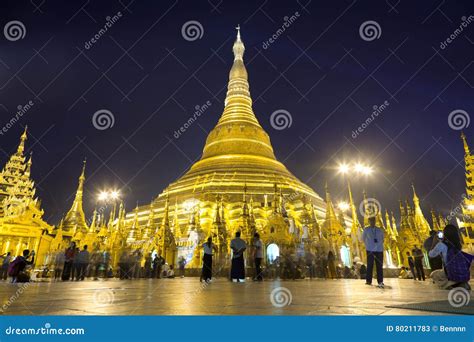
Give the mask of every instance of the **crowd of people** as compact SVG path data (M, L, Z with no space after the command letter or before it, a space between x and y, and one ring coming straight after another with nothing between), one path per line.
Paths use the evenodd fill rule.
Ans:
M362 238L366 248L367 266L357 256L353 261L353 266L338 264L336 256L332 250L319 249L307 251L300 256L283 248L276 258L263 267L265 245L257 232L249 245L242 239L239 230L231 241L230 280L234 282L244 282L246 278L246 264L244 257L248 255L247 266L252 266L252 280L261 282L264 278L273 279L292 279L315 278L334 279L338 278L353 279L365 279L367 285L371 285L375 267L377 278L377 286L383 288L384 229L376 226L376 218L370 218L368 226L364 228ZM175 268L173 264L169 265L162 256L156 253L149 253L144 256L141 250L123 250L120 255L116 269L112 269L110 252L106 250L89 252L87 244L80 248L72 241L68 248L54 255L52 278L58 281L82 281L87 278L97 279L116 277L120 279L151 278L175 278ZM458 227L448 224L443 231L432 231L429 238L424 242L423 247L429 258L430 277L434 283L443 288L463 287L470 290L470 267L474 256L462 251L462 240ZM22 254L14 258L10 252L2 255L0 279L6 280L10 275L12 282L30 282L30 274L26 270L34 264L35 251L24 250ZM427 277L423 263L426 254L416 245L411 252L406 252L406 264L400 268L399 278L424 281ZM200 281L211 282L214 275L213 268L213 259L218 249L210 236L202 246L202 267ZM184 277L186 262L184 256L178 259L178 276ZM42 272L47 276L49 268Z

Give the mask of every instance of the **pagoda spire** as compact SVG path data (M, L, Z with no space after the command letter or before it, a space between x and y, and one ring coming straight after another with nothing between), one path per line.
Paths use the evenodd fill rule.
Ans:
M240 26L238 26L236 39L233 45L234 60L229 75L226 97L224 103L224 110L216 126L208 136L201 160L224 155L234 155L245 154L251 156L265 157L274 161L276 160L268 135L263 129L259 123L252 109L252 101L249 88L248 75L243 59L245 50L244 44L241 38Z
M85 219L85 215L83 209L83 190L85 179L85 174L86 160L84 160L83 165L82 171L79 177L78 185L73 203L70 209L66 215L63 223L63 227L64 235L70 234L74 234L78 231L81 231L83 233L87 233L88 227Z
M463 131L461 134L462 142L463 140L464 150L466 155L470 155L470 151L469 146L467 142L466 136L465 135Z
M20 139L20 143L17 149L17 154L22 155L23 155L25 148L25 143L27 139L27 126L25 126L23 134L22 134Z

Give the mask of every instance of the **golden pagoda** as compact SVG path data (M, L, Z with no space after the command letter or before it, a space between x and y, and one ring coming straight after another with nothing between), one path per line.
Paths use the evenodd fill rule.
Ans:
M324 201L308 186L295 177L275 156L268 134L264 131L252 109L252 99L250 95L247 71L244 62L245 47L238 27L237 37L233 45L234 60L229 75L228 86L223 113L214 128L207 137L201 158L180 178L171 184L150 204L138 208L138 225L144 233L151 226L160 226L159 233L158 250L169 251L176 248L176 252L167 252L167 261L173 263L182 256L192 263L189 267L198 267L200 262L198 246L210 235L222 247L222 251L227 251L229 242L237 230L242 232L243 239L250 241L254 232L259 232L263 241L268 244L272 243L281 248L285 245L293 246L301 237L303 222L307 231L318 232L317 221L305 219L308 198L315 216L324 216ZM130 228L135 220L135 213L128 213L124 224ZM174 213L173 224L169 222L169 212Z
M79 177L78 185L73 203L70 209L67 213L65 217L61 222L58 228L61 228L63 236L71 238L74 241L81 241L86 236L89 231L89 229L85 219L85 215L83 209L83 191L85 179L85 172L86 162L84 159L82 171Z
M471 154L469 146L465 135L462 132L461 137L463 142L464 150L465 171L466 179L466 191L462 205L463 220L458 222L459 226L464 228L463 231L463 238L464 242L472 251L474 242L474 156Z
M23 249L35 250L37 256L35 260L43 260L47 254L52 237L47 234L54 228L42 219L44 212L41 208L41 204L38 198L35 197L36 190L31 175L32 159L31 155L27 161L24 153L27 136L27 129L25 128L16 151L8 160L0 173L0 254L11 252L14 257L20 255Z

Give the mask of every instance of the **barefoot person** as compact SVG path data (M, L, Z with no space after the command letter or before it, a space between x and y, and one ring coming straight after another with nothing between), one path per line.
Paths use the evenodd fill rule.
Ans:
M245 282L245 272L244 259L243 254L247 247L245 241L240 238L241 234L240 231L236 231L235 238L231 242L230 247L232 251L231 277L230 277L233 282Z
M373 270L374 262L376 267L378 287L382 288L384 287L383 278L383 251L384 233L382 229L376 226L376 219L374 215L373 217L369 217L369 226L364 228L363 233L363 240L366 247L367 259L367 266L366 285L372 285Z

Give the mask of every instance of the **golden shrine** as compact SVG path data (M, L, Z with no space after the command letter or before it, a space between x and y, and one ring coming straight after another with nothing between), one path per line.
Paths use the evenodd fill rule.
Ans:
M43 212L35 195L34 183L31 177L31 156L27 161L24 155L24 147L27 136L26 128L21 138L17 151L11 156L0 174L0 252L12 251L17 256L24 247L38 251L37 266L47 265L52 260L49 256L74 241L80 246L87 244L90 250L109 251L113 265L117 264L120 254L124 251L140 250L143 256L153 252L164 256L168 263L175 264L181 256L188 261L187 268L199 268L202 259L200 245L211 235L219 250L217 257L222 262L229 254L229 243L237 230L248 243L255 232L259 233L265 245L265 259L271 263L278 256L301 256L308 251L325 254L332 250L341 264L350 265L356 257L365 260L365 248L361 240L363 226L368 224L366 214L362 223L348 183L348 214L334 206L326 184L325 200L297 178L275 157L269 136L262 128L253 112L247 73L243 58L245 49L239 30L233 46L234 59L230 74L223 113L206 140L202 156L183 176L171 184L148 205L139 206L127 214L122 202L115 204L107 218L103 207L95 211L88 222L82 206L86 172L86 161L80 173L75 197L70 209L57 226L53 227L42 220ZM413 185L413 204L400 202L400 219L398 226L393 212L379 210L376 214L377 224L385 230L386 267L395 267L406 263L403 256L416 245L420 248L432 229L442 229L447 222L432 211L432 226L426 220L420 206L420 201ZM473 183L474 161L463 134L466 166L467 197L463 207L464 213L472 220L460 223L467 228L466 239L472 242L474 220ZM364 191L363 207L368 208L368 200Z
M19 255L25 249L35 250L37 254L37 258L43 260L49 249L49 245L52 239L49 234L54 228L42 219L44 212L41 208L41 203L35 195L36 191L34 182L31 177L32 156L27 159L24 153L25 147L25 143L27 139L27 129L25 128L16 151L9 159L6 163L0 174L0 248L1 254L11 252L14 256Z

